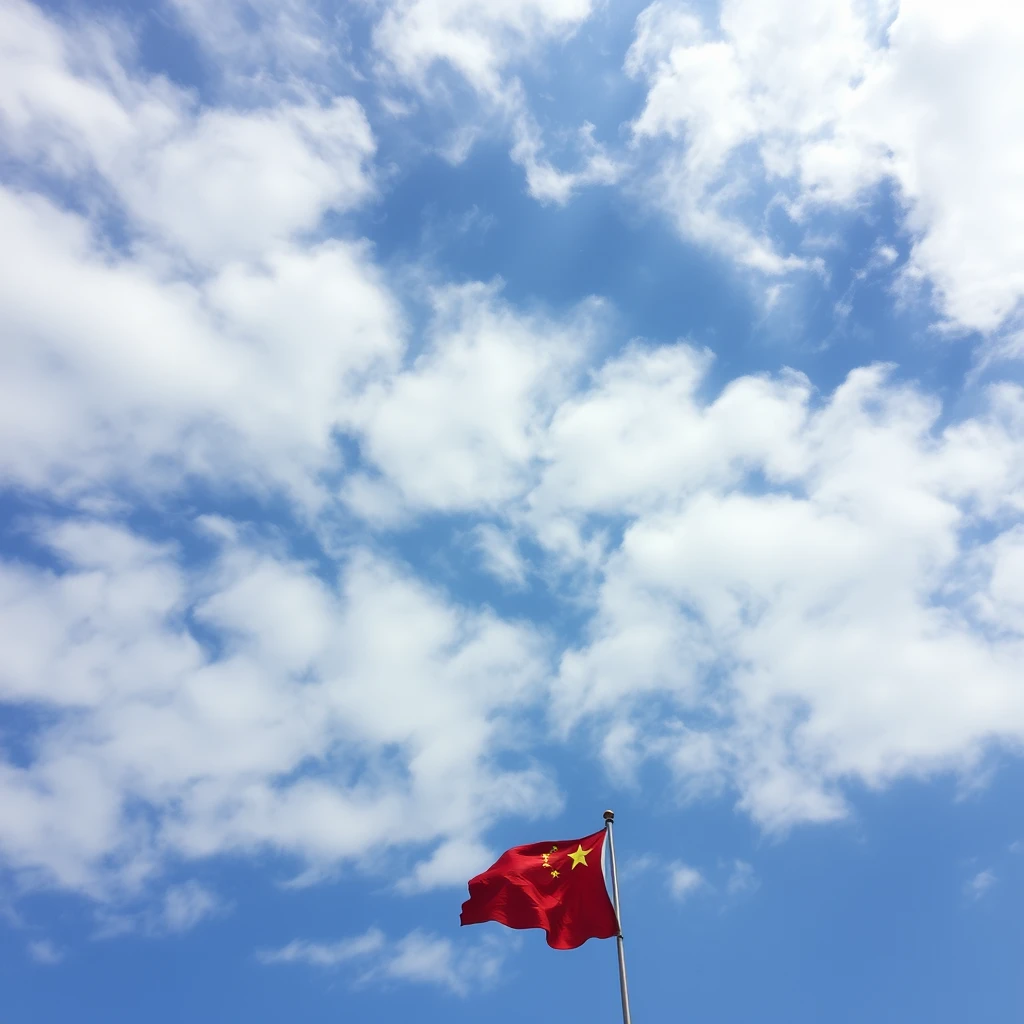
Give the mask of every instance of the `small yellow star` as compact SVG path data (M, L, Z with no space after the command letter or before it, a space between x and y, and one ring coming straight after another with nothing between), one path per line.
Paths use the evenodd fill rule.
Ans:
M585 866L589 866L586 860L586 856L592 852L592 848L584 851L581 844L579 844L577 851L568 853L573 862L572 867L573 871L581 862Z
M551 871L551 875L554 879L555 878L559 877L559 871L557 870L553 870Z

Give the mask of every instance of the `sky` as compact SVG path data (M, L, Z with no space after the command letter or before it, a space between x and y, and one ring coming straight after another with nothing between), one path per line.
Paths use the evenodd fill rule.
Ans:
M732 1024L999 1024L1024 1019L1024 680L1024 62L1024 10L1008 0L708 0L156 0L0 1L0 1023L438 1021L619 1020L614 941L554 952L538 932L458 924L467 881L509 846L593 834L614 807L633 1019Z

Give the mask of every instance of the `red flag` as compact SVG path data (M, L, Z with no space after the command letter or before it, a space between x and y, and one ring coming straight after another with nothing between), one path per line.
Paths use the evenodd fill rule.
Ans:
M559 950L576 948L591 938L609 938L618 934L619 929L615 913L606 889L602 865L605 829L581 839L534 843L509 849L486 871L469 881L470 898L462 906L461 925L495 921L516 929L541 928L546 931L548 945Z

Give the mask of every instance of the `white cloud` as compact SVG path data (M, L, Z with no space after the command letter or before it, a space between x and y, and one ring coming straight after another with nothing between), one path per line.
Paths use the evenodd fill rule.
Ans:
M558 806L550 779L523 759L516 768L516 731L503 725L538 698L547 663L544 645L530 628L502 622L487 612L462 610L385 562L357 551L345 566L339 590L261 547L225 540L220 556L208 565L186 570L171 549L146 542L117 526L70 522L40 531L37 540L62 559L57 572L7 562L0 572L5 621L16 627L0 677L4 696L49 709L49 718L32 739L32 759L22 766L0 761L0 812L8 825L0 836L0 855L26 884L59 885L109 899L138 892L168 855L199 856L274 848L317 868L360 859L367 850L442 843L432 860L413 875L419 888L449 883L460 862L453 838L475 853L474 839L503 814L541 814ZM191 887L172 896L165 910L171 928L210 906L207 894ZM217 653L207 650L189 634L188 616L217 639Z
M626 514L624 538L604 559L596 609L585 644L563 655L552 718L562 727L583 721L604 732L631 722L638 730L610 766L618 777L630 768L621 758L665 757L690 796L736 786L742 806L767 828L845 815L841 781L854 778L878 787L901 775L971 770L991 742L1016 746L1024 737L1024 704L1014 678L1023 646L1011 568L1017 531L1004 529L1021 508L1024 394L1010 387L992 389L987 411L935 434L938 404L911 388L888 382L883 368L858 371L816 409L808 385L798 377L736 380L712 401L696 399L703 363L698 355L684 348L628 353L602 371L593 389L566 403L553 418L540 486L530 497L539 531L549 517L569 516L583 532L591 514ZM979 624L972 580L992 572L980 606L1003 627L994 634ZM675 711L651 721L644 706L654 694ZM987 521L996 535L990 542L975 541L966 530Z
M594 138L595 126L587 122L577 131L576 138L580 169L573 171L560 171L543 156L544 146L539 126L527 112L525 101L510 103L512 110L511 118L514 141L510 154L513 161L524 168L529 194L542 203L566 204L579 189L593 185L612 185L619 181L625 171L622 163L609 155L608 150Z
M458 995L465 995L473 988L485 987L496 979L504 957L499 947L485 942L465 952L461 951L448 939L418 930L390 943L379 929L371 928L363 935L335 942L323 943L296 940L277 950L259 952L258 957L263 963L271 965L302 963L321 968L332 968L352 962L358 968L357 983L401 982L436 985Z
M168 933L176 934L190 930L202 921L219 912L222 908L221 902L215 893L194 880L169 888L164 896L161 924Z
M17 485L100 501L110 495L94 492L115 481L151 491L177 485L184 478L229 479L256 492L277 487L311 508L326 498L317 477L340 464L335 438L366 378L398 363L406 339L401 317L365 243L331 240L309 245L300 238L330 209L345 210L365 200L373 188L366 165L375 144L356 101L284 103L247 111L198 108L191 94L138 72L118 39L100 29L64 29L29 5L18 1L0 12L1 120L4 152L13 159L46 166L87 203L58 206L53 199L9 186L0 187L0 310L6 329L0 372L0 478ZM119 220L128 239L114 249L103 230L111 219Z
M66 31L29 4L17 0L0 15L0 58L6 78L0 79L0 124L4 129L4 147L21 159L40 161L73 181L98 171L131 219L131 228L149 242L207 266L260 255L268 246L314 228L328 209L344 211L364 201L374 190L365 163L374 153L374 141L361 107L352 98L338 97L328 104L280 102L270 108L245 111L198 108L192 95L160 78L149 78L132 70L131 57L116 38L104 36L100 29Z
M147 891L167 859L272 850L294 857L310 879L382 849L418 858L397 887L410 893L464 879L486 859L485 830L502 815L551 812L560 799L523 719L547 709L555 736L592 729L611 775L628 783L645 757L665 761L686 798L726 791L767 830L843 816L846 786L973 768L993 745L1024 742L1022 536L1017 521L1024 510L1024 393L1012 384L991 387L975 414L940 428L938 401L881 366L857 370L828 397L797 373L741 377L708 398L709 354L686 344L630 347L593 367L606 310L596 299L563 316L517 310L494 283L437 286L421 350L407 359L411 330L367 243L307 238L327 210L348 210L371 195L373 140L358 104L297 97L259 109L209 110L164 80L142 75L109 31L66 29L17 1L0 11L0 102L5 156L53 174L72 197L0 188L0 481L90 512L26 526L22 541L42 562L0 562L0 700L45 710L23 759L0 761L0 856L25 885L55 885L118 901ZM771 8L729 5L720 41L675 7L654 6L643 17L629 65L652 85L634 134L672 146L694 196L710 196L711 228L738 232L735 250L774 270L786 261L734 213L732 158L754 142L769 173L798 182L796 214L813 203L849 203L883 173L903 181L917 235L910 262L941 283L933 252L950 209L909 156L831 165L816 147L858 123L845 110L904 49L923 8L904 5L887 49L878 48L883 17L863 24L842 6L777 25ZM557 662L542 630L461 604L347 538L314 567L230 520L204 517L176 548L112 522L136 497L184 493L194 480L255 500L283 490L315 528L349 508L383 529L423 514L453 513L494 574L520 585L531 571L522 554L541 545L538 578L593 615ZM514 54L570 32L590 11L589 3L427 4L419 0L388 9L377 42L411 82L445 59L482 92L511 90ZM430 978L459 991L462 961L451 944L414 933L374 964L378 977ZM156 898L167 928L182 927L216 909L199 883ZM559 201L578 183L544 163L539 137L518 155L537 172L536 193ZM1004 315L988 284L962 309L970 274L944 291L953 318ZM774 74L797 44L811 56L796 80ZM338 434L358 444L362 465L347 475ZM113 213L129 237L115 247L103 230ZM587 132L580 143L600 167L605 157ZM1017 285L991 278L1004 299Z
M760 884L752 865L747 862L738 859L733 862L732 870L726 885L726 890L729 895L736 895L756 891Z
M987 869L979 872L975 875L966 883L964 888L965 894L973 900L977 900L983 897L997 882L997 877L991 869Z
M1013 198L1024 163L1024 140L1012 97L1024 90L1024 72L1017 57L1024 42L1024 15L1000 0L985 0L968 8L951 1L878 0L811 6L784 0L724 0L718 8L717 27L708 26L685 4L659 0L640 14L625 69L649 85L645 106L632 125L638 145L661 139L664 148L651 188L685 234L723 249L744 263L773 274L801 264L797 256L780 253L762 224L767 202L756 195L778 193L798 220L820 206L854 207L877 184L892 181L902 201L904 225L914 238L904 280L928 280L935 288L941 313L954 325L986 331L997 330L1024 297L1024 218Z
M507 585L518 588L525 586L527 573L527 563L518 549L514 536L492 524L481 524L475 528L474 537L485 569L496 578Z
M644 875L660 867L661 862L659 858L652 854L641 854L626 858L619 868L620 879L630 879Z
M496 287L476 284L436 290L429 345L408 369L394 376L388 384L365 393L357 419L363 435L364 454L386 475L410 508L447 510L498 506L522 493L528 482L548 418L556 402L571 390L574 377L595 336L599 302L586 303L565 322L518 313L501 300Z
M37 940L29 943L28 948L29 957L37 964L45 966L53 966L62 962L65 954L51 940Z
M1017 526L1006 530L980 551L978 560L982 581L975 598L979 614L987 621L1002 629L1018 633L1024 632L1024 527Z
M429 858L418 863L411 875L401 880L397 886L398 891L405 893L416 893L444 886L459 885L478 874L495 861L496 856L492 850L475 840L458 837L442 842Z
M706 886L706 882L700 871L677 860L669 866L668 888L673 898L681 902Z
M278 949L257 952L257 958L264 964L271 965L303 963L319 967L334 967L352 960L377 953L383 949L387 939L379 929L372 928L362 935L333 942L315 942L303 940L295 940Z
M615 184L623 174L623 167L594 137L594 125L585 122L575 134L577 170L559 170L544 154L545 142L521 82L512 72L518 64L537 59L544 50L567 39L591 16L594 0L506 0L500 4L479 0L397 0L386 7L373 32L374 45L382 60L382 70L413 86L428 102L453 102L440 66L454 71L471 89L480 107L475 120L463 113L453 139L447 148L453 163L463 161L474 141L497 124L512 137L511 159L524 168L529 193L540 202L564 205L581 187Z
M324 499L315 476L339 461L333 437L349 413L353 395L367 376L395 363L403 340L395 303L366 259L365 246L332 240L304 251L288 245L268 251L261 267L230 265L200 286L167 279L130 259L111 258L80 217L56 209L48 200L0 191L0 304L7 327L7 342L0 357L0 474L21 484L73 496L118 480L157 491L191 476L247 482L254 491L273 486L312 506Z
M249 88L258 87L270 76L278 89L294 84L295 73L311 75L338 54L339 43L345 43L344 28L337 15L325 17L318 4L309 0L170 0L171 5L205 50L217 59L216 67L232 79L241 78Z
M500 4L483 0L393 0L372 32L375 46L397 73L423 89L430 89L428 76L437 63L446 62L479 92L497 95L504 89L503 73L509 64L528 55L544 41L567 38L590 16L593 0L506 0Z
M160 241L172 243L191 258L211 266L240 257L258 256L272 243L314 229L327 209L344 212L371 196L373 188L364 165L375 149L366 117L356 101L342 97L325 106L283 104L269 110L244 113L209 110L147 152L147 156L126 175L113 170L123 198L140 223L159 233Z
M415 930L398 942L393 956L377 969L377 973L394 980L439 985L459 995L466 995L472 988L485 988L495 982L499 975L504 957L501 947L493 943L481 943L460 955L450 940Z

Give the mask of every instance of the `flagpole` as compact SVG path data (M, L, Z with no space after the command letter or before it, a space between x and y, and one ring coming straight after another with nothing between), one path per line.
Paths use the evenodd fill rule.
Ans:
M615 912L619 927L617 938L618 965L623 1018L623 1024L631 1024L631 1019L629 1003L620 910L618 878L615 854L613 833L614 811L606 810L603 814L608 841L611 867L613 902Z

